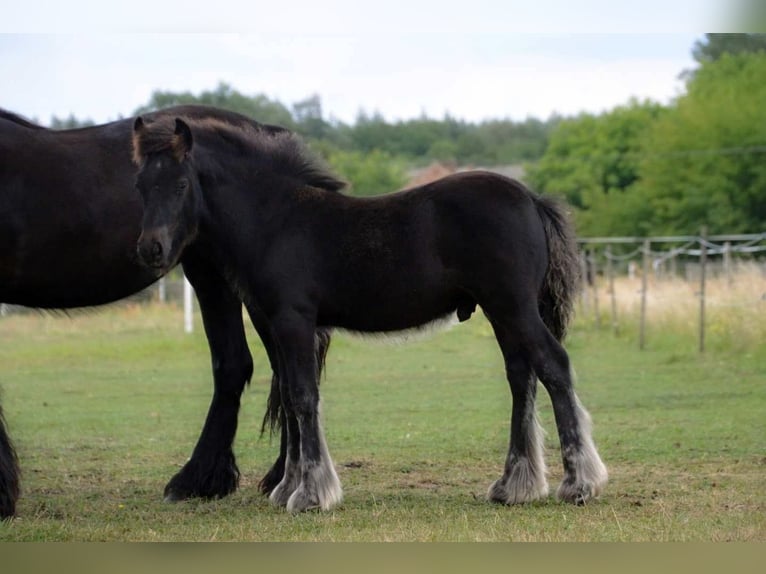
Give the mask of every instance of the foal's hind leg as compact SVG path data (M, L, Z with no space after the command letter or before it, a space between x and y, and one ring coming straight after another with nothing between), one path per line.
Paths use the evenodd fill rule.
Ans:
M513 504L529 502L544 497L548 494L548 488L543 451L543 432L538 420L535 405L537 383L533 370L514 339L511 330L498 325L493 324L496 336L504 356L507 376L511 389L513 401L511 422L510 443L503 476L492 484L487 492L490 500L504 504Z
M573 387L568 355L561 345L541 322L527 342L527 352L536 374L547 390L551 398L562 450L562 457L565 475L557 491L557 497L561 500L578 504L582 504L599 495L606 484L608 477L607 471L597 451L591 436L591 428L590 417L579 401Z

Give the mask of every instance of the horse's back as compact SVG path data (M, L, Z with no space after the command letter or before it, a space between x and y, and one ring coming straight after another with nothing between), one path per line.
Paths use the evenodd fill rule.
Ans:
M324 307L332 308L326 323L358 330L405 329L470 305L481 288L501 280L507 285L511 276L529 286L527 290L535 296L544 275L547 258L545 238L532 194L520 183L490 172L467 172L453 175L423 186L372 199L360 200L353 198L331 200L344 206L342 211L317 216L324 223L313 241L322 245L323 255L316 257L317 265L325 268L319 274L324 277Z
M130 294L151 283L152 276L137 263L134 253L140 227L141 207L139 199L133 190L134 167L130 158L130 120L125 120L95 127L60 132L0 119L0 274L0 301L38 307L72 307L105 303Z

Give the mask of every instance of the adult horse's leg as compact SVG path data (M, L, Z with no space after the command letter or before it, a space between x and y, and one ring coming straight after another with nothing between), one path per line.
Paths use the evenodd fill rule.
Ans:
M2 408L0 406L0 520L13 517L15 514L16 503L20 493L18 459L12 443L6 429Z
M252 376L253 364L247 344L242 317L242 303L219 274L195 254L188 252L183 261L184 272L194 287L200 305L204 326L210 349L214 382L214 394L203 429L190 459L165 487L165 499L171 501L181 500L193 497L213 498L226 496L236 490L239 480L239 472L232 449L233 442L236 432L241 393Z
M284 478L271 494L271 500L276 504L284 504L289 512L298 512L314 508L329 509L342 501L342 489L331 459L325 440L320 418L315 326L298 313L287 310L274 319L273 324L279 355L282 401L286 416L288 448Z
M543 324L539 317L530 317L533 327L525 342L527 356L536 374L549 393L552 403L561 446L563 464L565 473L563 480L557 491L557 497L561 500L578 504L582 504L599 495L606 483L608 476L606 468L599 456L591 436L591 423L589 414L582 406L574 390L568 355L563 347Z
M538 420L535 406L537 383L536 376L518 344L512 327L493 322L493 327L504 357L507 377L511 389L513 402L510 430L510 443L503 476L492 484L487 492L490 500L504 504L514 504L528 502L544 497L548 494L548 488L543 451L543 432Z

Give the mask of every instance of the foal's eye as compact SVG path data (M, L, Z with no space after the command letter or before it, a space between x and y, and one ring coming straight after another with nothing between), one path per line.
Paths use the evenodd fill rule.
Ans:
M179 195L180 194L186 191L188 187L189 183L187 179L182 179L177 182L176 187L176 191Z

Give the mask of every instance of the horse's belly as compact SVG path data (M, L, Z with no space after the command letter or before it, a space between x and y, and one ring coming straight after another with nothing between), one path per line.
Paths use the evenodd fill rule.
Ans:
M399 292L382 286L375 290L359 290L347 297L338 297L330 307L332 311L323 315L320 310L320 323L329 326L342 328L351 331L370 333L384 333L418 329L434 321L438 322L454 313L459 308L461 299L458 295L437 290L412 290L408 292Z

